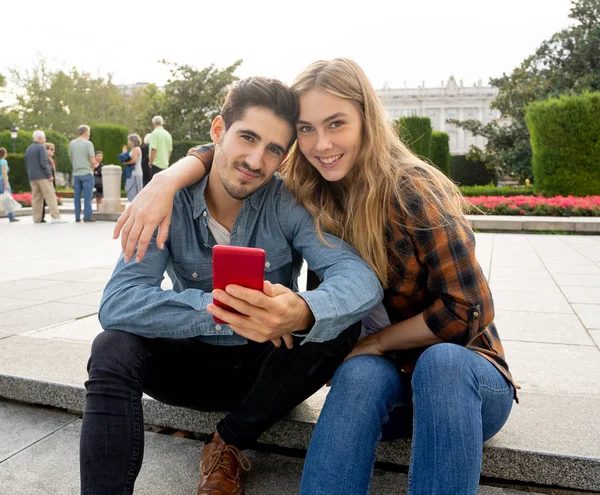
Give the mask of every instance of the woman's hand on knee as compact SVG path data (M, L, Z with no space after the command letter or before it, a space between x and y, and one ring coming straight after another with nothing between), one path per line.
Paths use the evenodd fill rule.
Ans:
M368 355L383 356L385 352L382 346L381 341L379 337L379 333L374 333L359 341L345 359L345 361L353 357L361 355Z

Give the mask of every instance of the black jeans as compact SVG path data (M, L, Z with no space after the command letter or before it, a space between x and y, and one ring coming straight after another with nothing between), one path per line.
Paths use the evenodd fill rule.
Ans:
M360 326L360 322L342 332L337 338L323 343L300 344L302 339L295 336L293 349L274 347L270 342L261 344L253 342L243 346L214 346L195 339L150 339L124 332L111 330L102 332L94 341L88 366L89 378L85 384L87 391L80 446L81 493L87 495L112 495L131 494L142 463L144 446L144 423L141 399L143 392L164 403L200 410L225 410L230 412L217 426L217 431L226 442L243 449L249 446L266 430L287 412L310 396L328 381L359 338Z

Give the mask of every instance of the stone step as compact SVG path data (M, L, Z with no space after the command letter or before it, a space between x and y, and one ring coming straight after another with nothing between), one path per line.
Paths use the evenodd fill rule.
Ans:
M600 492L600 397L594 396L520 392L520 404L515 406L507 424L499 434L484 446L482 475L488 478ZM24 335L14 335L0 339L0 397L28 403L56 407L80 414L84 406L84 382L86 378L86 365L90 350L89 342L34 338ZM315 424L327 392L325 387L295 409L285 418L263 434L260 440L263 445L306 450ZM224 413L205 413L165 405L145 396L144 401L145 422L205 434L211 433ZM398 441L380 444L377 455L379 461L405 467L409 463L410 441Z
M65 495L79 494L79 441L81 422L78 416L59 411L0 401L0 436L4 441L0 443L0 485L2 493L13 495L46 495L50 493ZM202 441L194 440L156 433L146 432L144 461L135 488L135 495L189 495L196 492L201 457ZM246 495L298 495L304 459L300 458L253 450L245 452L253 465L246 477ZM407 479L405 474L375 469L370 493L374 495L405 494ZM478 495L516 495L535 492L481 484Z

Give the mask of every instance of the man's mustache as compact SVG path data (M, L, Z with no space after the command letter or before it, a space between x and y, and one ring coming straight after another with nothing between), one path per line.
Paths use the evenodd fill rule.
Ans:
M253 169L244 161L245 162L234 162L234 167L237 168L242 168L249 172L251 174L262 178L264 175L261 170L257 170Z

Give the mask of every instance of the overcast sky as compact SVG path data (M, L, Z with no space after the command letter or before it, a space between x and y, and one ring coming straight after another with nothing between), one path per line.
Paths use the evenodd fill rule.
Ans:
M380 0L335 2L327 0L245 0L172 0L131 2L120 0L83 1L57 0L53 2L5 0L3 10L7 14L1 25L0 73L7 74L8 67L29 68L39 55L45 57L52 68L69 68L74 66L97 75L111 72L117 85L143 81L164 84L169 76L168 69L157 62L163 59L200 68L213 63L223 68L242 57L243 64L236 74L240 77L259 75L276 77L288 83L310 62L340 56L352 57L361 65L377 89L386 83L391 87L416 87L425 81L427 86L437 86L451 74L469 86L481 78L485 84L493 77L512 70L543 41L569 25L570 0Z

